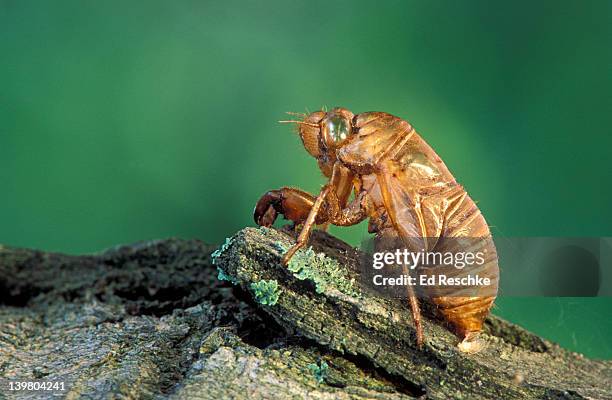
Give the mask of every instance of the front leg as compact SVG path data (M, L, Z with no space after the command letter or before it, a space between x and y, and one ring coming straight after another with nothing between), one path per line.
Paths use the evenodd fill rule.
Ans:
M279 213L298 224L303 223L302 229L297 239L296 244L289 249L283 258L283 262L286 266L295 252L307 244L311 232L314 226L330 222L334 224L343 226L352 225L364 219L365 215L363 208L363 198L360 196L352 207L347 207L347 201L353 188L353 177L352 172L337 161L334 165L329 183L323 186L322 190L316 198L309 194L300 190L291 188L284 188L264 194L255 207L254 216L256 223L263 226L271 226Z
M316 198L311 194L295 188L284 187L278 190L273 190L269 191L262 196L257 203L254 210L254 219L256 224L263 226L270 227L274 222L279 214L283 215L285 219L293 221L297 225L302 223L306 220L311 209L315 202ZM325 222L322 215L315 221L320 224Z
M310 210L295 244L286 252L282 260L283 264L287 265L297 250L305 246L307 243L318 216L321 216L320 211L328 195L331 191L333 187L329 185L325 185L316 199Z
M326 220L335 225L340 226L348 226L356 224L362 221L367 216L365 205L366 198L364 192L360 192L354 200L347 206L343 208L336 194L335 187L329 184L324 186L321 192L314 203L299 235L296 244L289 249L283 258L283 263L287 265L295 252L306 245L315 223L317 217L325 216Z

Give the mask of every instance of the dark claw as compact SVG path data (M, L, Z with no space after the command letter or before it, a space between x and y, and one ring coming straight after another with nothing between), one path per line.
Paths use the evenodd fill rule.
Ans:
M273 206L270 206L266 212L260 219L259 225L262 226L268 227L272 226L277 216L277 211L275 210Z
M255 207L254 212L254 220L257 225L261 226L270 227L276 219L282 204L282 197L280 191L274 190L266 193L260 198Z

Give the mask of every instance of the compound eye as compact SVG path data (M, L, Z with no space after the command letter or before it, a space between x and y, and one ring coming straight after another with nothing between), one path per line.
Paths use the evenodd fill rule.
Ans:
M339 142L347 138L349 134L349 126L346 119L340 116L332 116L327 122L328 131L330 136L335 142Z

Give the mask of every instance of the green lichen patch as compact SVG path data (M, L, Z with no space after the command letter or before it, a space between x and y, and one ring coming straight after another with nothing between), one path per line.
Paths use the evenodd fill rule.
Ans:
M218 280L227 281L235 285L239 284L238 283L237 279L233 276L228 274L222 269L219 267L217 267L218 273L217 278Z
M288 269L292 272L294 277L301 280L311 280L315 285L316 293L324 293L328 288L332 287L343 293L353 297L362 297L356 288L354 278L348 278L346 270L336 261L328 257L323 253L316 253L311 247L305 250L300 250L295 253L289 262ZM288 251L289 247L280 242L275 243L284 255Z
M319 364L313 363L309 364L307 367L317 381L319 383L323 383L327 377L328 376L329 368L328 364L324 361L320 361Z
M227 250L234 240L231 236L230 238L226 238L225 242L211 254L211 260L213 265L217 265L218 274L217 279L230 282L235 285L239 283L234 276L230 275L225 271L218 266L218 260L221 255Z
M227 238L226 238L225 242L217 249L211 254L212 264L216 266L218 259L221 255L221 254L225 252L233 242L235 240L231 237Z
M277 280L262 280L255 283L250 283L250 288L254 295L257 302L261 304L271 306L276 304L278 300L281 293Z

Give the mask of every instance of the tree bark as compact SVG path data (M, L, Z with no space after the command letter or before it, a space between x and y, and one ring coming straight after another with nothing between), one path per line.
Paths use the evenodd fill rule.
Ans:
M456 351L457 338L436 322L425 318L426 346L421 350L414 348L414 329L406 305L371 295L361 287L356 267L360 254L342 242L322 232L316 232L311 242L315 251L297 253L301 263L290 270L280 265L281 252L293 243L290 235L275 230L244 228L210 257L215 247L198 242L173 239L124 246L95 255L75 256L0 247L0 398L48 398L48 392L8 392L9 381L65 381L64 398L183 398L220 399L317 398L321 399L482 398L611 398L612 363L590 360L567 351L516 326L492 316L487 322L486 349L472 356Z
M476 399L571 398L612 398L612 363L592 360L566 350L519 327L494 316L487 318L484 337L486 348L477 354L468 354L457 351L458 338L437 322L427 318L423 321L426 338L424 349L416 349L414 327L407 304L370 295L360 284L358 263L362 254L342 242L322 232L316 232L311 241L314 251L304 252L293 267L282 267L279 261L283 252L293 242L288 235L273 230L247 228L237 234L227 245L215 262L234 282L246 289L254 282L265 280L278 282L281 292L275 304L261 306L281 325L340 353L366 360L402 381L413 395L435 399L464 398Z

